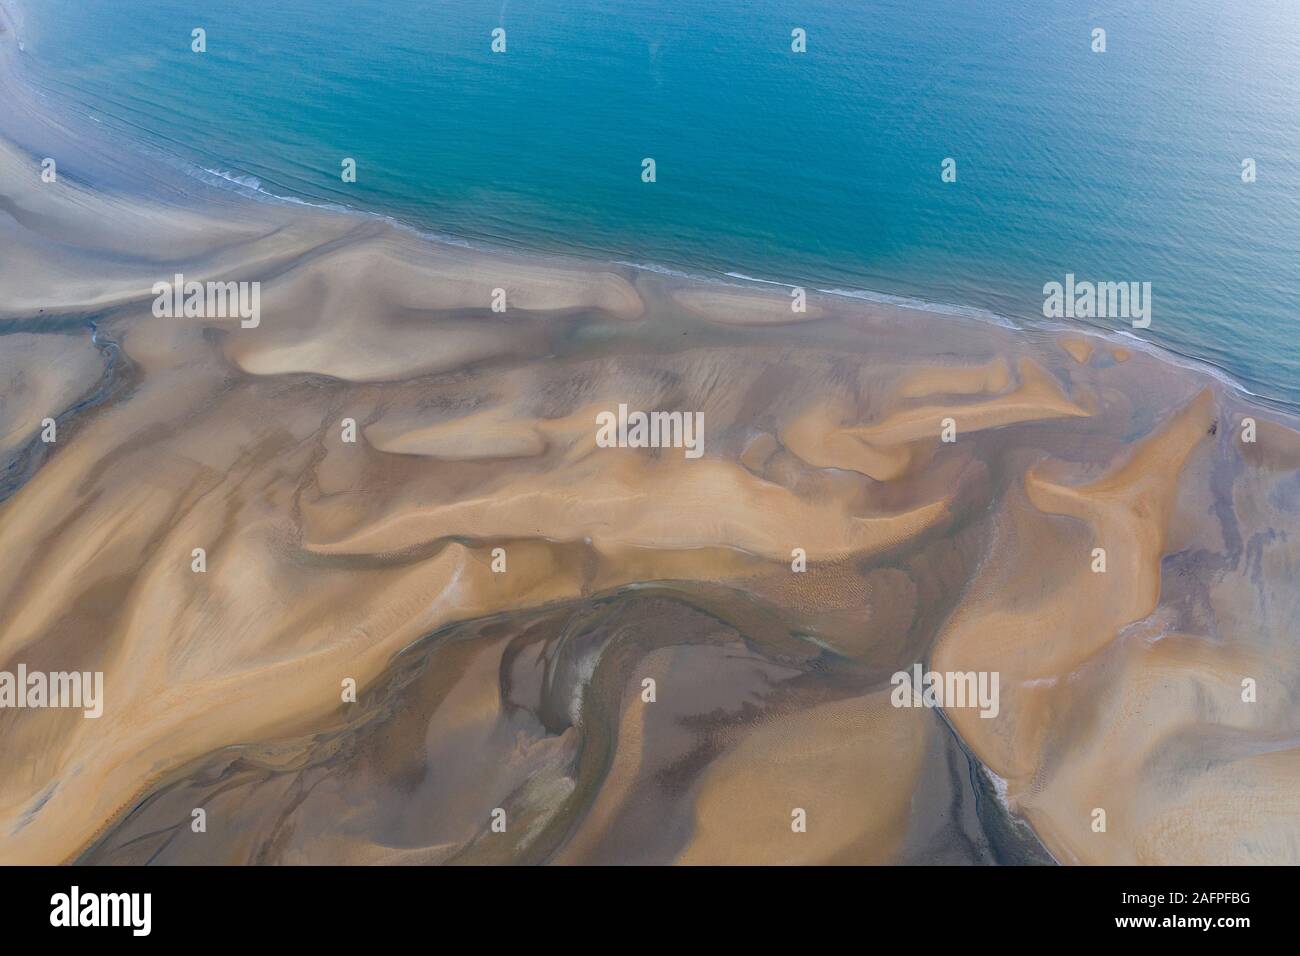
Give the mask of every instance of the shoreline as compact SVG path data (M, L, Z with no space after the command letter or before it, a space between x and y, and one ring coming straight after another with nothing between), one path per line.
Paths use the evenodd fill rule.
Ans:
M927 300L867 289L821 288L812 283L754 276L739 267L729 272L695 272L671 266L569 251L518 247L431 231L387 213L344 204L321 202L273 193L232 174L204 168L108 129L67 131L78 138L100 137L108 151L136 159L155 159L183 181L195 185L194 205L201 209L217 194L233 200L308 210L384 224L436 247L450 247L498 258L515 258L533 265L577 266L590 269L621 267L717 289L734 289L744 293L761 293L772 287L788 290L804 287L809 295L837 298L907 313L916 312L1049 335L1079 335L1096 338L1110 346L1133 348L1193 373L1212 378L1227 391L1245 401L1300 422L1300 402L1256 393L1227 369L1203 357L1182 352L1166 344L1141 337L1124 328L1115 329L1080 321L1072 325L1058 320L1007 316L981 307ZM10 44L0 39L0 66L10 83L16 83L31 97L33 89L17 73L17 64L8 61ZM7 20L18 42L24 22L19 0L0 0L0 17ZM83 144L83 152L101 144ZM0 125L0 139L10 132Z

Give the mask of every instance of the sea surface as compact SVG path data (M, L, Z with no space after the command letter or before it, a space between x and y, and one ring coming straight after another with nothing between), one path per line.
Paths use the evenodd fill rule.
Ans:
M1300 0L1031 0L875 0L849 3L760 0L535 0L529 3L423 0L18 0L24 14L24 77L70 115L130 140L151 158L238 189L378 212L435 235L526 250L575 254L727 279L744 277L991 312L1025 322L1041 321L1045 284L1073 272L1080 280L1152 283L1152 327L1130 333L1220 368L1261 397L1300 404ZM206 30L207 53L191 52L192 29ZM807 53L791 51L794 28L806 30ZM491 31L505 29L506 52L491 52ZM357 182L341 181L341 162L356 160ZM1092 52L1094 27L1106 30L1106 52ZM956 159L956 182L942 181L941 163ZM641 181L646 157L656 161L656 182ZM1245 158L1256 160L1257 181L1241 179ZM1129 329L1125 319L1103 319L1095 327Z

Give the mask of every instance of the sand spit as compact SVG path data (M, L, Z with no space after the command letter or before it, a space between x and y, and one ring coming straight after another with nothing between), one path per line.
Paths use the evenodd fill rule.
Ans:
M1015 859L994 812L1016 813L1060 862L1300 862L1300 658L1296 657L1300 435L1281 413L1252 408L1213 379L1092 337L1023 331L817 294L795 324L784 291L766 296L611 265L554 263L439 245L377 220L267 202L166 203L79 186L73 159L58 184L42 184L31 152L0 142L0 456L37 462L0 504L0 670L104 672L105 708L97 720L66 709L0 709L0 862L866 862ZM890 676L914 665L1000 673L1000 713L894 706ZM679 448L598 447L595 416L619 407L703 414L704 456L688 460ZM261 320L155 317L151 287L179 273L196 281L261 282ZM996 775L1009 811L976 807L967 751ZM104 355L84 331L93 320L97 340L120 349L104 401L82 401L106 376ZM45 417L60 421L60 439L31 459Z

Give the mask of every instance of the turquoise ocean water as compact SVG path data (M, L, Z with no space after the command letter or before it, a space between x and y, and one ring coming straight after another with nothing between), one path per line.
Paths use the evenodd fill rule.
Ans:
M166 161L225 176L273 194L382 212L431 233L523 249L577 254L718 276L733 274L836 290L864 290L1028 318L1041 317L1044 283L1072 273L1084 280L1152 282L1152 328L1135 334L1223 368L1258 395L1300 403L1300 0L872 0L868 2L588 0L265 0L19 0L25 14L24 76L73 114L129 137ZM357 159L358 182L340 182L343 157ZM194 27L207 30L207 54L189 50ZM1257 163L1258 181L1243 184L1240 165L1247 156ZM807 54L790 51L794 27L807 30ZM656 159L657 183L641 182L642 158ZM957 159L957 182L940 181L944 157ZM1091 52L1092 28L1106 29L1106 53ZM495 27L506 29L506 53L489 50ZM1127 328L1122 320L1097 320L1098 327Z

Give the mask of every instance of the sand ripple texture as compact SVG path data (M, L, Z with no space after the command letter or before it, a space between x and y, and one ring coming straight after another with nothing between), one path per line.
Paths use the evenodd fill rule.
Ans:
M1252 407L1210 376L1095 336L1024 330L815 294L807 314L790 314L785 289L734 289L613 266L521 258L433 244L375 219L234 199L209 209L41 182L30 154L0 148L0 669L103 671L105 711L0 710L0 862L413 863L1300 862L1299 437L1285 412ZM179 272L188 279L261 282L261 322L153 316L151 286ZM1000 712L892 706L890 676L918 662L933 670L999 672ZM596 415L619 407L703 413L703 451L598 447ZM39 439L44 418L59 422L56 443ZM1243 418L1257 419L1257 442L1242 442ZM206 572L191 571L193 549L206 550ZM505 289L507 312L491 311L494 289Z

